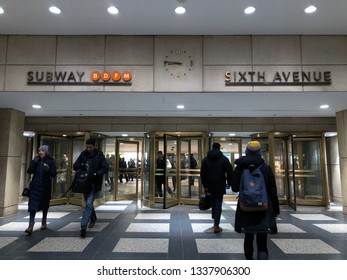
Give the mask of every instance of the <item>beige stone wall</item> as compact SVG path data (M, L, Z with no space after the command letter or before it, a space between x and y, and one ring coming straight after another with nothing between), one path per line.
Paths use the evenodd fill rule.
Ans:
M191 92L282 91L293 91L297 92L312 91L347 91L345 80L347 73L347 36L193 36L98 36L0 36L0 91L106 91L125 92L129 91L144 92ZM225 86L224 75L226 71L257 71L266 72L267 76L271 77L278 71L292 72L297 71L331 71L332 82L330 86L325 85L301 86L292 85L278 86ZM132 86L95 86L27 85L27 74L29 70L36 71L83 71L87 74L83 77L87 82L92 71L130 71L133 75ZM165 59L170 59L170 55L178 49L193 61L190 69L164 65Z

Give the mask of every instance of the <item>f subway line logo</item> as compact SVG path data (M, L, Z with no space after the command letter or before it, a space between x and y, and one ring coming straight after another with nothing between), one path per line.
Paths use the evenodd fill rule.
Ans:
M83 71L27 71L27 84L30 85L109 85L130 86L132 78L132 73L128 71L121 72L117 71L112 72L104 71L103 72L93 71L88 75Z

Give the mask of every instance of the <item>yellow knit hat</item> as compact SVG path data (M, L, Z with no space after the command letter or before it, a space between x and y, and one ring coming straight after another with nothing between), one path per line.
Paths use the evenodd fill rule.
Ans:
M247 143L246 151L250 152L252 154L257 154L261 149L261 145L259 141L251 141Z

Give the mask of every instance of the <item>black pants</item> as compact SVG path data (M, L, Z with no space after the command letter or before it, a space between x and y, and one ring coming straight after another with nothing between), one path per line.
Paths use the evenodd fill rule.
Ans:
M251 260L253 259L253 255L254 249L253 247L254 235L256 235L257 253L257 259L264 260L268 259L267 238L268 233L259 233L255 234L251 233L245 233L244 244L244 252L246 260Z

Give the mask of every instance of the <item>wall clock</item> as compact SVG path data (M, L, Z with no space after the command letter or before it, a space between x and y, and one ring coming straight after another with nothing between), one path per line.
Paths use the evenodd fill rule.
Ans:
M183 49L177 48L179 49L174 49L169 51L169 52L165 57L163 62L164 64L164 68L166 73L173 78L178 78L178 79L186 77L192 72L194 68L194 64L193 59L189 52Z

